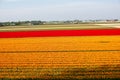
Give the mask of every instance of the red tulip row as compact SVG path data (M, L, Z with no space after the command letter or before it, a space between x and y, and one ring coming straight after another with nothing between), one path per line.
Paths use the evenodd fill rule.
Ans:
M100 29L98 30L55 30L41 31L24 31L10 32L0 32L0 38L13 38L28 37L49 37L64 36L98 36L113 35L120 35L120 29Z

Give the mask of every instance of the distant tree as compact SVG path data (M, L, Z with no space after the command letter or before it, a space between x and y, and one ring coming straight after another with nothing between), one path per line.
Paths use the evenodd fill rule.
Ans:
M31 24L36 25L40 25L44 23L41 21L31 21Z
M4 24L0 23L0 27L4 26L2 25Z
M114 19L114 21L120 21L118 19Z
M13 23L17 26L18 24L18 26L22 24L20 21L19 22L15 22Z

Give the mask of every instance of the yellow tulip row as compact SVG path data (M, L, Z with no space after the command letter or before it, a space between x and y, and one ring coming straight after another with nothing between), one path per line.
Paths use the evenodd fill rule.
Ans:
M90 36L76 37L78 36L74 37L46 37L26 38L4 38L0 39L0 78L6 77L11 78L15 78L40 77L40 76L49 74L54 76L64 74L66 74L68 69L68 71L71 71L73 69L80 69L87 68L87 70L93 70L94 67L95 69L103 65L103 69L104 67L104 65L109 66L113 65L114 67L119 65L120 63L120 36L94 36L88 37ZM115 77L118 75L116 74L120 74L119 69L119 67L114 68L108 68L111 70L115 70L118 72L108 73L110 72L98 73L86 73L93 76L95 74L100 74L104 75L104 74Z

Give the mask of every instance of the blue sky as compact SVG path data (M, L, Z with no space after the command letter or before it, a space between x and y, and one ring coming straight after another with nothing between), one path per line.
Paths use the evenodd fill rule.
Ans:
M120 19L120 0L0 0L0 21L14 21L31 20L43 20L47 21L56 20L71 20L78 19L82 20L93 19Z

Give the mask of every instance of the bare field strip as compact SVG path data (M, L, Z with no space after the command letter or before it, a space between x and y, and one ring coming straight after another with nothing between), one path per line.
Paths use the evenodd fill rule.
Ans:
M117 27L111 26L106 26L99 24L72 24L68 25L40 25L34 26L36 25L32 26L10 26L0 27L0 32L9 31L28 31L41 30L75 30L88 29L114 29Z
M115 23L117 24L113 23L114 24L95 24L100 26L109 27L120 28L120 23Z
M1 38L0 41L0 78L30 78L34 79L36 78L43 79L41 78L48 79L60 79L58 78L67 79L81 79L88 78L86 79L95 78L120 78L120 36L89 36L83 37L85 36L79 37L74 37L51 37L25 38Z

